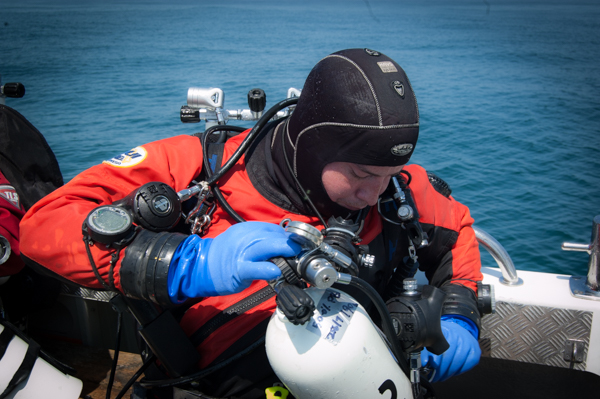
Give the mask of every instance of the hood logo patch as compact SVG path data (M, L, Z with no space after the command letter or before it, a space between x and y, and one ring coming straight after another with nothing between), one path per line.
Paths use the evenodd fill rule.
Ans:
M103 163L117 167L125 168L134 166L142 162L147 156L147 152L144 148L140 146L118 156L111 158L113 159L103 161Z
M409 143L405 143L403 144L398 144L392 147L391 149L391 153L396 156L404 156L410 153L413 149L414 145Z
M398 72L398 70L394 64L390 61L380 61L382 62L377 62L378 67L379 66L383 73L389 73Z
M364 49L367 54L371 56L380 56L381 54L379 52L366 48Z
M392 81L392 86L397 93L403 98L404 98L404 94L405 92L403 84L399 81L394 81L393 83Z

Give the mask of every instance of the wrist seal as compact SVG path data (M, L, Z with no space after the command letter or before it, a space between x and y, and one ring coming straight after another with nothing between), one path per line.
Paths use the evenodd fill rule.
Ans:
M471 289L461 286L453 284L448 284L440 288L447 294L442 309L442 315L456 315L464 317L472 321L476 326L479 331L481 328L481 319L477 304L477 299L474 293Z
M177 248L188 236L183 234L164 232L157 233L146 230L141 230L130 245L125 249L125 255L121 263L120 276L121 286L125 295L134 298L148 300L163 307L173 307L168 291L168 274L171 261Z

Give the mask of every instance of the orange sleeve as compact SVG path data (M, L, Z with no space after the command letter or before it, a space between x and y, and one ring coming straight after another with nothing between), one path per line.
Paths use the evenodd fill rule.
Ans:
M456 216L457 218L458 238L452 250L452 277L450 282L466 286L477 292L476 282L482 280L483 276L481 272L481 261L479 249L479 245L472 227L473 220L467 207L457 202L459 211Z
M140 146L91 168L78 175L68 183L37 202L26 214L20 223L21 237L21 253L33 261L80 285L92 288L102 288L94 274L87 255L82 237L82 223L90 211L98 206L112 203L122 198L143 184L153 181L166 183L178 191L188 187L189 183L200 174L202 163L202 153L199 138L191 136L177 136ZM108 250L101 245L94 245L90 249L103 280L108 281L109 263L113 250ZM120 259L114 269L115 286L120 289L119 275Z
M466 286L476 291L476 281L482 280L479 246L472 225L474 221L470 214L468 207L455 200L452 196L448 198L436 191L429 181L425 169L416 165L410 165L405 168L413 176L410 184L419 214L419 221L427 231L429 236L430 246L417 252L421 268L426 274L431 284L439 287L447 282Z

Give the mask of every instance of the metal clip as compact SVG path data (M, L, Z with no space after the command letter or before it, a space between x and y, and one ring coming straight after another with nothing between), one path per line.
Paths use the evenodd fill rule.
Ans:
M421 357L421 350L416 352L411 352L409 356L410 370L410 377L411 383L415 384L419 384L420 382Z
M212 221L211 216L208 214L205 214L201 215L197 215L197 216L194 221L191 230L191 234L197 234L200 232L204 233L208 228L210 225ZM212 211L214 211L215 206L212 206L208 213L212 214Z
M409 248L408 246L409 257L415 262L417 262L418 257L416 254L416 249L412 241L409 238Z
M190 224L193 217L195 220L200 208L204 205L207 198L210 193L210 188L207 183L203 181L189 188L178 193L179 196L182 202L183 201L188 199L195 195L199 198L195 206L188 214L185 221L186 224Z
M210 187L205 180L177 193L181 202L185 201L196 195L197 197L197 201L194 207L187 215L185 221L186 224L191 224L191 234L197 234L201 232L205 232L210 225L212 220L211 216L216 208L216 204L211 201L207 201L207 199L211 193Z

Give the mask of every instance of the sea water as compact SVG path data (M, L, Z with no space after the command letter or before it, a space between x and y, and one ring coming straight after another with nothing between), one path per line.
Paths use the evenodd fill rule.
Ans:
M124 1L64 1L0 0L0 72L3 82L22 81L27 91L23 99L7 99L7 103L28 118L44 135L56 155L66 182L84 169L149 141L203 130L203 124L181 124L179 114L189 87L218 87L224 90L226 109L247 108L246 95L251 88L262 88L267 94L267 107L285 98L288 87L301 88L310 69L325 55L344 48L372 48L392 57L407 71L418 100L421 118L421 134L413 160L449 182L455 198L469 206L476 223L504 245L518 269L585 275L588 254L560 251L562 241L589 242L592 218L600 212L600 5L599 1L539 0L452 0L438 1L318 0ZM484 265L496 266L490 256L484 255Z

